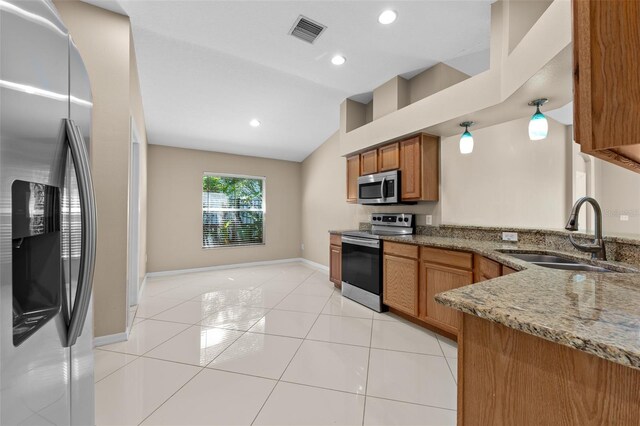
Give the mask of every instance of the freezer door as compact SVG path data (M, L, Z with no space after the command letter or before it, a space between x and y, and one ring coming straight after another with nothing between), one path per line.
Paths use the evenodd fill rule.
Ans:
M93 329L93 308L91 299L81 334L71 348L71 425L88 425L94 423L94 410ZM86 102L91 102L91 91L89 79L81 57L75 45L70 40L70 92L71 96L70 111L70 117L89 150L91 138L91 105ZM70 309L74 309L78 292L78 283L82 250L82 233L90 231L83 228L81 217L81 203L78 182L73 161L68 161L66 190L69 198L69 211L64 213L69 217L69 238L71 273L69 291L71 303Z
M68 424L70 420L70 350L66 346L67 327L60 307L64 299L62 269L60 256L61 244L59 217L60 203L55 200L60 196L64 177L64 159L66 147L61 133L61 120L68 116L68 38L66 30L48 4L43 1L0 1L0 98L2 102L0 110L0 406L0 424Z

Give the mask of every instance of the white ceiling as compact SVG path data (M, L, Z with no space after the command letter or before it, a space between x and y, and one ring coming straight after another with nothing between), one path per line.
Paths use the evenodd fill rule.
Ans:
M128 15L132 23L148 134L150 143L297 161L301 161L339 128L339 104L347 97L366 94L395 75L407 75L443 61L467 73L476 74L488 68L488 56L491 0L389 1L212 1L85 0L90 3ZM326 31L311 45L287 35L299 14L326 25ZM377 15L387 7L398 11L398 20L388 27L378 24ZM347 63L339 68L331 64L330 59L337 52L347 58ZM253 117L263 122L259 128L251 128L248 124Z

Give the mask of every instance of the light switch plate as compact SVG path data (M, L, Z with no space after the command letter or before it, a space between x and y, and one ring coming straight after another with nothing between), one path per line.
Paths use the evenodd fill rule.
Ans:
M620 221L629 221L629 216L627 215L620 215Z
M425 219L426 225L432 225L433 221L432 215L426 215Z
M518 233L516 232L502 232L502 240L504 241L517 242L518 240Z

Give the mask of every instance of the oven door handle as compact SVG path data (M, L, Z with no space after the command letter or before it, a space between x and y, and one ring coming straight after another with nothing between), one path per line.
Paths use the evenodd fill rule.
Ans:
M342 236L341 240L344 243L355 245L368 247L373 248L380 248L380 241L376 239L363 239L350 237L346 236Z

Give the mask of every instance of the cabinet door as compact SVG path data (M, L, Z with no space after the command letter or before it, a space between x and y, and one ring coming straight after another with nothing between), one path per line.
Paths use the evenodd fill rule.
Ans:
M347 202L357 202L358 194L358 179L360 172L360 155L355 155L347 158Z
M502 268L502 275L508 275L514 273L519 272L518 270L511 268L507 266L503 265Z
M378 157L379 165L378 169L380 173L381 172L399 169L400 165L400 154L399 143L393 143L379 148L378 153Z
M437 303L434 298L436 294L464 286L469 285L473 283L473 272L422 262L421 281L420 287L421 291L420 318L432 320L444 325L458 329L459 323L459 312L453 309L444 306Z
M416 260L389 255L384 255L383 271L383 302L388 306L396 309L414 317L418 315L418 284L419 262Z
M342 250L341 246L334 245L330 245L330 279L336 286L341 287L342 280L341 279L341 266Z
M502 276L502 264L478 255L474 255L475 269L475 277L474 282L479 282L488 280L496 278Z
M377 149L376 149L369 151L365 152L360 155L360 175L367 175L379 172L378 171Z
M640 78L640 64L637 59L640 46L640 1L591 1L574 0L573 4L574 110L574 124L575 139L583 151L604 160L636 172L640 172Z
M419 200L421 196L421 147L420 138L418 137L412 139L400 142L400 160L401 182L401 196L403 200L410 200L412 199Z

